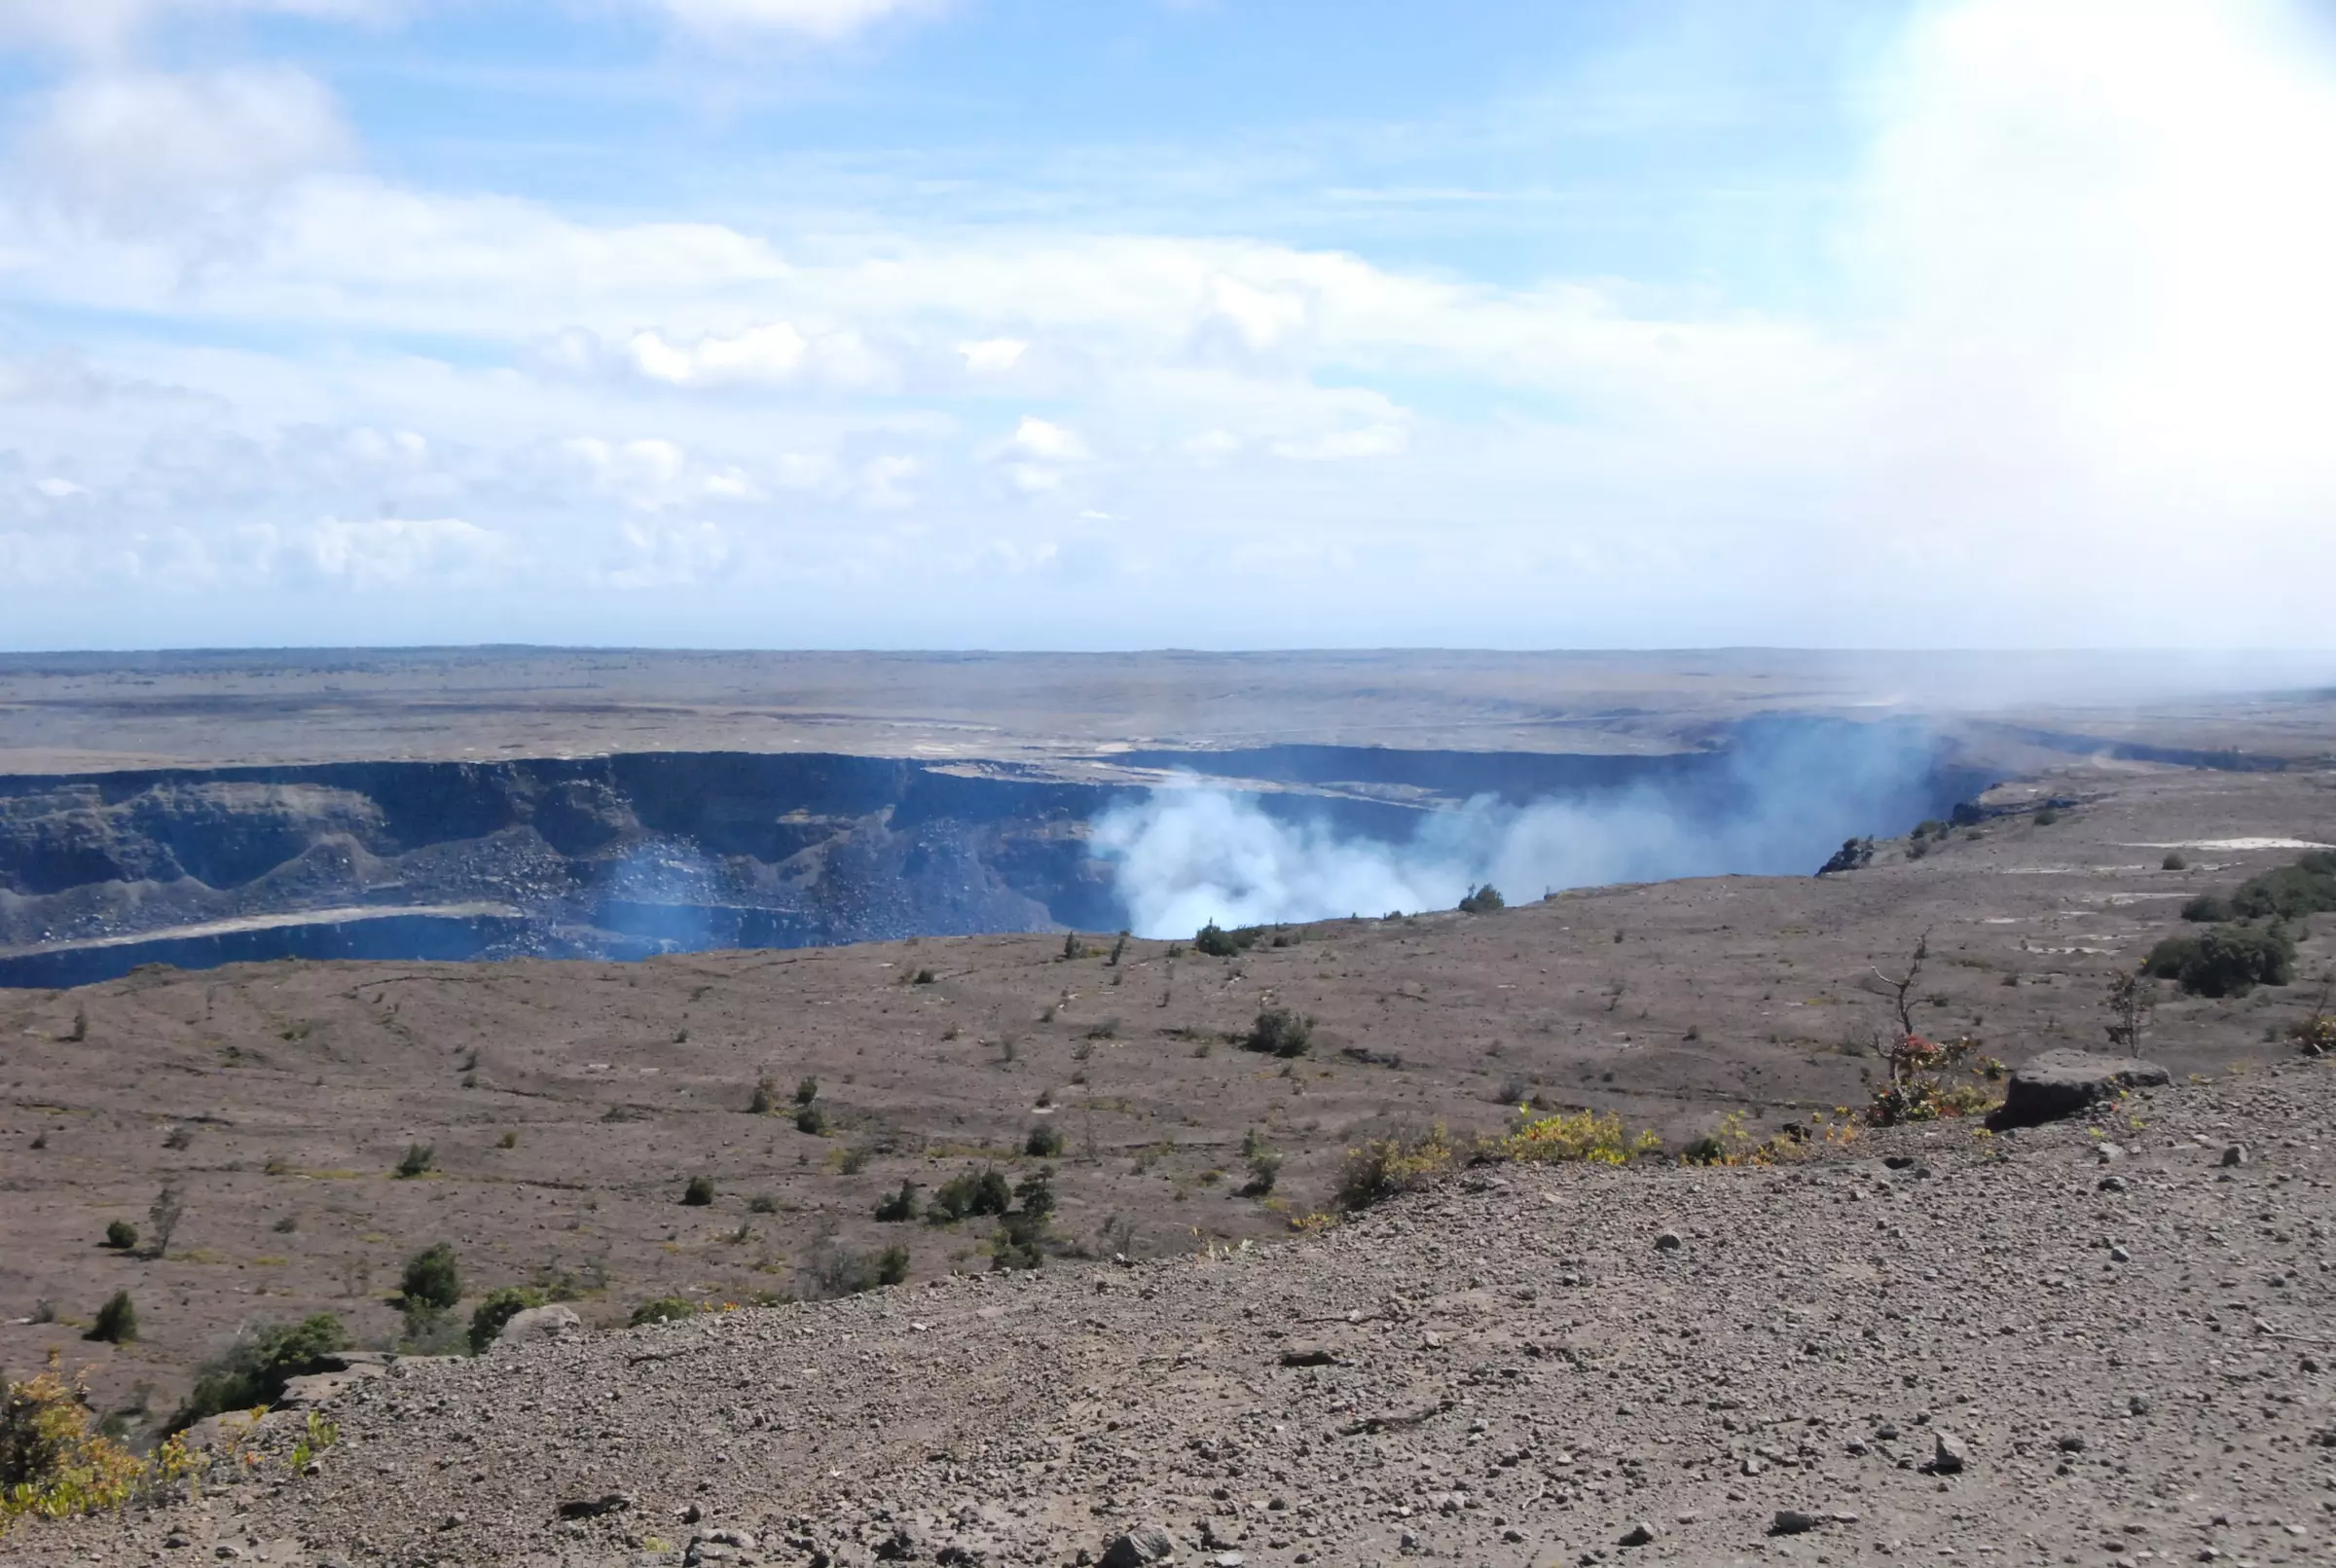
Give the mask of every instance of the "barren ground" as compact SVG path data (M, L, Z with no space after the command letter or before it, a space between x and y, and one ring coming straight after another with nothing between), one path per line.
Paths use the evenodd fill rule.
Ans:
M1320 1237L1245 1256L932 1281L824 1305L746 1311L618 1334L495 1350L474 1363L399 1367L332 1405L343 1435L310 1476L290 1470L279 1431L247 1479L168 1511L28 1529L0 1546L9 1561L155 1563L223 1555L297 1564L802 1565L1087 1563L1120 1530L1163 1530L1180 1564L1698 1562L2320 1562L2336 1530L2329 1129L2336 1086L2323 1064L2291 1064L2139 1095L2088 1122L1981 1140L1965 1124L1890 1134L1831 1162L1781 1169L1488 1168ZM624 1506L584 1520L559 1512L615 1496Z
M1059 1232L1070 1249L1186 1258L1215 1242L1286 1236L1290 1218L1326 1208L1341 1149L1369 1134L1444 1122L1458 1135L1504 1128L1518 1098L1610 1110L1680 1141L1739 1109L1763 1129L1863 1097L1881 1009L1871 983L1931 932L1921 1022L2015 1062L2056 1044L2099 1045L2105 979L2173 928L2179 899L2292 858L2294 850L2229 842L2336 841L2336 780L2325 774L2215 774L2130 766L2084 769L2014 788L2084 801L2050 826L2011 818L1909 861L1896 844L1870 870L1825 879L1726 879L1575 893L1486 916L1324 923L1225 961L1132 942L1121 964L1062 958L1060 937L965 938L814 951L715 954L626 965L413 966L282 963L194 973L161 970L72 993L0 993L0 1365L25 1370L54 1349L91 1362L101 1407L168 1410L194 1367L250 1326L331 1309L369 1343L389 1343L399 1263L423 1244L454 1242L470 1288L563 1278L597 1328L667 1293L730 1302L796 1293L820 1258L906 1242L916 1283L986 1266L989 1223L878 1225L875 1201L906 1179L930 1186L988 1161L1020 1175L1034 1127L1061 1132ZM2302 986L2164 1006L2146 1049L2179 1075L2221 1076L2279 1058L2278 1030L2311 1007ZM169 1256L151 1260L99 1246L108 1220L138 1223L165 1183L187 1201ZM1319 1019L1312 1054L1287 1064L1232 1044L1268 1001ZM134 1294L145 1337L120 1352L81 1342L77 1327L118 1287ZM746 1109L765 1073L785 1102L800 1077L818 1077L827 1136ZM1288 1158L1270 1196L1240 1196L1248 1129ZM391 1175L403 1149L432 1144L437 1168L416 1181ZM2324 916L2303 947L2307 974L2336 959ZM682 1207L683 1184L703 1173L718 1192L711 1208ZM2190 869L2160 868L2177 843Z

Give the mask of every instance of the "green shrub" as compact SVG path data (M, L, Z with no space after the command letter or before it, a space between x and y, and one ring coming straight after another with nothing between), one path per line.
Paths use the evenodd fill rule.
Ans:
M1313 1023L1311 1018L1278 1006L1266 1006L1258 1013L1249 1034L1241 1042L1244 1049L1284 1058L1294 1058L1305 1054L1310 1047Z
M1457 907L1460 912L1473 915L1496 911L1505 908L1505 901L1501 893L1491 884L1487 883L1479 887L1472 886L1469 892L1459 902Z
M2187 900L2180 907L2180 918L2186 922L2201 924L2217 924L2229 922L2235 916L2230 901L2218 895L2202 893Z
M799 1106L809 1106L816 1100L820 1090L819 1080L814 1076L805 1076L799 1080L793 1095L794 1103Z
M928 1219L934 1223L948 1223L971 1217L1004 1215L1011 1205L1012 1191L1004 1175L990 1166L977 1172L966 1171L935 1189L927 1211Z
M168 1432L181 1431L206 1416L277 1404L289 1379L327 1369L330 1353L348 1348L351 1339L340 1319L332 1314L319 1312L295 1325L273 1325L262 1328L225 1354L201 1366L188 1397L165 1425Z
M710 1176L697 1175L688 1180L681 1202L684 1206L701 1207L712 1205L716 1191Z
M1060 1155L1064 1147L1064 1140L1060 1130L1050 1125L1041 1125L1031 1130L1025 1139L1024 1151L1029 1157L1053 1158Z
M1261 934L1259 928L1242 928L1226 930L1212 921L1197 932L1193 944L1196 950L1207 956L1228 958L1248 950L1256 944Z
M396 1168L396 1176L401 1179L419 1178L432 1169L434 1165L434 1145L417 1142L409 1145Z
M134 1306L128 1290L117 1291L99 1309L92 1326L84 1335L87 1340L118 1344L129 1343L137 1339L138 1328Z
M904 1180L898 1189L881 1199L875 1208L874 1217L879 1222L893 1223L912 1222L918 1216L917 1184Z
M2036 826L2052 826L2061 820L2061 814L2055 807L2047 806L2037 810L2033 815L2032 820Z
M799 1103L795 1113L794 1122L798 1132L815 1137L824 1137L828 1129L828 1121L823 1110L814 1102Z
M684 1297L670 1295L643 1302L630 1314L629 1326L636 1328L650 1324L686 1320L699 1315L699 1306Z
M122 1220L114 1220L107 1224L105 1235L105 1246L120 1251L133 1251L138 1245L139 1233L135 1225Z
M758 1077L750 1098L748 1112L755 1115L765 1115L771 1113L777 1107L777 1089L775 1081L767 1073Z
M1452 1169L1461 1155L1440 1124L1428 1133L1369 1141L1346 1150L1333 1195L1339 1207L1354 1212L1419 1185Z
M491 1292L474 1309L468 1331L470 1349L474 1355L482 1353L501 1332L510 1320L522 1311L541 1306L546 1302L543 1292L534 1288L505 1286Z
M461 1297L460 1278L455 1253L451 1245L441 1242L415 1254L406 1262L401 1278L401 1299L409 1316L419 1309L447 1310L456 1305Z
M2245 881L2231 897L2233 912L2243 918L2300 920L2317 913L2336 911L2336 851L2318 851L2304 854L2295 864L2260 874Z
M906 1246L895 1242L879 1251L863 1254L825 1250L815 1256L804 1271L809 1294L817 1297L833 1298L904 1283L908 1276L912 1258Z
M2185 993L2214 998L2245 995L2257 984L2285 985L2292 979L2295 945L2292 937L2280 926L2216 925L2196 936L2169 937L2156 944L2144 962L2143 972L2156 977L2175 979Z

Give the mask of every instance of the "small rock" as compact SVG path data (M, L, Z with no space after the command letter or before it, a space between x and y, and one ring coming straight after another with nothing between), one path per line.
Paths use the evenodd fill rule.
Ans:
M2130 1252L2121 1245L2112 1245L2109 1251L2109 1258L2113 1262L2124 1263L2132 1260Z
M628 1494L608 1493L596 1500L572 1500L561 1503L558 1509L559 1516L566 1519L585 1519L627 1511L633 1507L633 1500Z
M1684 1244L1683 1239L1676 1230L1665 1229L1657 1236L1655 1244L1658 1251L1666 1252L1680 1251Z
M2081 1435L2067 1434L2060 1437L2057 1440L2057 1446L2061 1451L2072 1453L2081 1452L2086 1449L2087 1441Z
M1775 1511L1770 1530L1770 1534L1779 1536L1805 1533L1817 1528L1821 1521L1817 1515L1788 1508Z
M1172 1557L1174 1550L1173 1541L1164 1533L1155 1529L1140 1529L1116 1536L1107 1548L1101 1559L1101 1568L1147 1568L1150 1564Z
M1635 1523L1618 1539L1622 1547L1631 1548L1646 1546L1658 1539L1660 1531L1651 1521L1642 1520Z
M2245 1146L2235 1144L2224 1148L2219 1162L2222 1167L2237 1167L2246 1165L2249 1157Z
M2121 1193L2130 1190L2129 1183L2123 1178L2114 1174L2102 1177L2098 1185L2099 1190L2109 1192Z
M1315 1345L1300 1345L1285 1350L1280 1357L1281 1366L1295 1367L1332 1366L1339 1363L1335 1353L1326 1347Z
M1964 1470L1967 1457L1962 1441L1945 1430L1934 1434L1934 1453L1931 1467L1935 1474L1948 1475L1958 1474Z
M2104 1165L2109 1164L2122 1157L2126 1152L2122 1147L2114 1143L2105 1142L2096 1146L2095 1152L2098 1162Z

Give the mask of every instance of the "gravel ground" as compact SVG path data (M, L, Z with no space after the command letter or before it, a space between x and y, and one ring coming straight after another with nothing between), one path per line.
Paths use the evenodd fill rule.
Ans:
M288 1419L250 1480L164 1511L22 1530L0 1545L5 1562L188 1562L219 1556L303 1564L1141 1564L1150 1530L1186 1565L1634 1562L2310 1562L2336 1556L2329 1133L2336 1076L2302 1062L2134 1095L2110 1116L1986 1139L1964 1125L1863 1139L1837 1157L1780 1169L1479 1168L1320 1236L1228 1255L934 1281L820 1305L740 1311L659 1328L501 1348L474 1362L400 1365L333 1404L343 1435L310 1477L287 1466Z

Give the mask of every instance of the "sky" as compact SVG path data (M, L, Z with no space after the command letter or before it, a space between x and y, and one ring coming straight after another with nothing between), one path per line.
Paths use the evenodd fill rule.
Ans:
M1442 8L1384 0L0 0L0 649L511 641L766 647L1813 646L2329 648L2336 548L2336 0L1465 0Z

